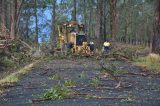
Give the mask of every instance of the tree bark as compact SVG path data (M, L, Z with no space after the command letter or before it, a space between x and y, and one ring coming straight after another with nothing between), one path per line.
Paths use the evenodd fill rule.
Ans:
M107 2L108 1L104 0L103 7L104 8L103 13L103 33L104 37L103 35L104 39L102 40L106 41L107 39L106 35L107 33L106 29L107 31L106 25L107 27L107 14L106 13L107 9L106 4L107 6Z
M19 2L17 8L18 8L17 12L16 15L17 13L16 20L16 31L18 35L19 33L19 24L22 10L24 2L24 0L21 0L20 4ZM21 36L16 36L19 37Z
M87 25L87 19L86 8L87 4L86 6L86 0L83 0L84 4L84 24Z
M110 8L110 29L111 33L110 31L112 39L114 42L116 37L117 31L117 13L116 8L117 0L109 0Z
M11 15L12 13L11 18L11 29L10 36L12 40L14 40L16 35L15 36L15 31L16 17L16 8L15 8L17 4L16 5L17 1L18 0L13 0L12 3L12 11Z
M154 22L155 20L154 25L154 33L152 43L152 52L158 54L160 54L160 0L157 0L156 5L155 14L155 18Z
M77 10L76 5L76 0L73 1L74 4L73 15L72 19L73 17L73 21L77 21L77 16L76 18L77 12L76 14Z
M93 28L93 18L94 16L93 11L94 13L93 8L93 1L90 1L89 6L89 12L88 23L87 30L89 38L89 39L93 38L94 32L96 30L92 30ZM86 16L85 22L86 21L85 23L87 24L87 13ZM85 1L85 3L86 3L86 2ZM86 9L86 11L87 11L87 10Z
M39 34L38 29L38 22L37 9L37 0L35 0L35 23L36 27L35 28L36 34L35 39L36 45L38 48L38 32Z
M0 4L1 16L1 28L3 34L5 31L5 20L4 7L4 0L0 0Z
M56 43L56 0L53 0L53 4L52 2L53 7L52 14L53 12L52 17L52 34L51 38L52 42L52 48L53 48L57 46Z
M100 0L99 5L100 19L100 31L99 35L100 37L99 38L101 39L99 39L101 43L102 43L104 39L103 35L104 37L103 32L103 23L104 25L103 20L103 16L104 18L103 13L103 2L104 4L103 0Z

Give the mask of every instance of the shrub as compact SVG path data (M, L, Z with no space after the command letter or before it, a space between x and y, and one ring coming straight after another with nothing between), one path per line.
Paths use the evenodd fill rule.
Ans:
M0 62L2 65L3 66L7 68L11 68L16 67L16 63L15 62L11 60L6 58L7 59L5 59Z
M156 63L160 62L160 55L152 53L147 56L147 61L154 64L155 63Z
M95 87L97 87L98 86L100 82L99 78L95 77L96 78L91 79L90 84Z
M76 84L76 82L72 80L66 80L64 83L65 86L75 86Z
M138 57L138 58L134 60L136 65L144 67L152 71L160 72L160 56L156 54L152 54L154 53L147 55L149 56L142 57Z
M50 79L55 80L61 80L62 79L60 75L58 74L56 74L52 76L51 75Z
M43 92L45 93L41 95L40 98L42 100L62 100L70 97L70 93L71 91L66 87L61 85L57 85L55 86L50 89L46 90L46 92Z

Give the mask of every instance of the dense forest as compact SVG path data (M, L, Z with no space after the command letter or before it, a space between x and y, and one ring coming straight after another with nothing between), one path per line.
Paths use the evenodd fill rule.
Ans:
M142 106L160 106L160 0L0 0L0 105L7 106L39 105L44 106Z
M61 23L73 20L84 23L86 27L86 29L89 39L98 40L95 42L103 42L107 39L110 39L126 43L135 44L141 44L149 47L152 42L154 21L155 11L155 2L151 0L108 0L110 1L104 0L1 0L1 29L3 33L4 28L9 31L10 37L13 39L21 39L29 43L38 43L36 44L50 42L55 39L58 34L58 30L57 25L61 24Z

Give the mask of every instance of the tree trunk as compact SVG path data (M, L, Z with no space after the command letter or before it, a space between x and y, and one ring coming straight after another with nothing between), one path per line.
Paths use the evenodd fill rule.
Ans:
M52 14L53 12L52 17L52 34L51 38L52 42L52 48L56 47L57 46L56 43L56 0L53 0L53 5L52 3L53 7Z
M29 17L26 17L26 21L25 19L26 23L25 30L26 30L25 39L28 40L29 38Z
M77 21L76 14L77 14L76 11L77 13L76 4L76 0L74 0L73 3L74 3L73 16L72 18L74 18L71 20L76 21Z
M107 14L106 13L107 9L106 4L107 6L107 1L104 0L103 7L104 11L103 9L103 22L104 20L103 25L103 33L104 37L103 35L104 39L102 40L106 41L107 39L106 35L107 33L106 29L107 30L106 28L107 24Z
M96 25L97 28L96 33L98 36L97 35L98 39L98 44L101 45L102 43L104 38L102 37L104 36L103 33L103 0L97 0L97 24L96 22L97 26Z
M104 39L104 38L103 35L104 37L103 32L103 23L104 25L103 20L103 16L104 18L103 13L103 2L104 4L103 0L100 0L99 6L100 16L100 30L99 37L100 35L99 39L100 37L100 42L102 43Z
M3 34L5 30L5 20L4 7L4 0L0 0L0 4L1 16L1 28Z
M112 40L115 41L116 36L117 32L117 13L116 8L117 0L109 0L110 8L110 28Z
M37 48L38 46L38 22L37 9L37 0L35 0L35 20L36 30L35 28L36 34L35 41Z
M89 7L89 15L88 19L89 17L88 23L89 21L88 25L87 29L88 28L87 32L89 32L89 35L88 35L90 39L93 38L93 31L95 31L91 29L93 29L93 6L92 8L93 4L90 0ZM85 20L86 22L84 23L87 23L87 16ZM86 15L87 15L87 14L86 13Z
M16 11L16 8L15 7L17 4L16 5L17 1L18 0L13 0L12 3L12 9L11 22L11 29L10 36L13 41L15 38L15 28L16 20L15 22L16 18L16 13L15 15Z
M155 18L154 22L155 20L154 25L154 33L152 43L152 52L155 53L160 54L160 0L157 0L155 14Z
M99 35L100 31L100 19L99 6L99 0L97 0L96 9L96 13L95 17L96 17L95 23L96 23L94 28L95 32L95 35L97 46L100 46L97 44L100 44L99 38L100 40L99 36L100 37Z
M83 0L84 8L83 12L84 16L84 23L86 27L87 24L87 20L86 7L86 0Z
M10 21L11 17L9 14L11 14L11 13L10 9L11 11L10 7L11 9L10 4L10 2L9 4L7 0L5 0L4 4L5 6L4 10L5 8L5 27L10 30L10 28L11 24L10 26L11 20Z
M24 2L24 0L20 0L22 1L18 4L17 8L17 12L16 15L17 13L16 18L16 34L20 35L19 34L19 32L20 28L19 30L19 24L22 10ZM21 36L16 36L19 37Z

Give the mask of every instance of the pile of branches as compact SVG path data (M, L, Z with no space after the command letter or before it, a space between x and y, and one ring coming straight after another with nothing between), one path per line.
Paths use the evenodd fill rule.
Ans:
M138 57L140 53L138 52L144 51L144 47L139 45L135 46L136 45L129 45L118 43L114 43L112 46L112 50L109 52L110 53L105 56L108 57L112 57L118 59L130 60L131 61Z
M33 56L32 56L34 52L34 49L26 43L23 41L19 39L14 41L13 41L11 46L7 48L1 49L0 54L0 63L1 67L0 65L1 69L3 66L3 69L16 67L17 66L25 64L32 61L33 60Z

